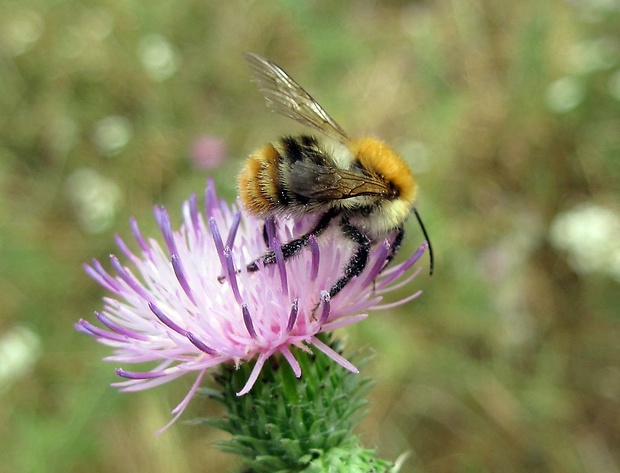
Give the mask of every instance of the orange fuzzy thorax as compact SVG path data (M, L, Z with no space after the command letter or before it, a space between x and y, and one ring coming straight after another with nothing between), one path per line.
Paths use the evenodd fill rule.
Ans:
M399 191L399 198L412 205L416 197L417 185L408 164L398 155L383 141L370 137L351 140L350 148L360 163L363 168L375 173L393 185Z

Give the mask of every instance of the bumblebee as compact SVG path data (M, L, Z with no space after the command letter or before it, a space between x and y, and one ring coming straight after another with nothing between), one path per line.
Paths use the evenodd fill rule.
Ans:
M361 274L366 266L372 245L386 238L393 238L389 259L393 258L402 242L405 222L410 213L414 212L428 243L429 239L421 219L414 206L418 186L408 165L384 142L371 137L350 138L328 113L296 82L276 64L254 53L244 53L253 79L264 96L269 109L318 131L322 136L305 135L284 137L259 149L250 156L238 176L239 193L242 204L249 213L265 219L288 216L317 214L317 224L307 233L281 246L284 259L295 256L307 245L311 235L319 236L330 225L337 223L344 235L355 243L356 247L340 278L329 290L331 298L341 291L351 279ZM259 261L266 265L276 263L275 254L271 250L246 267L248 271L257 271ZM429 241L430 273L434 270L432 252Z

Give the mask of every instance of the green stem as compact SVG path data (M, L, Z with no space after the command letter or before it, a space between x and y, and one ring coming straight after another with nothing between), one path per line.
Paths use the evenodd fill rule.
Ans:
M306 472L354 473L394 471L393 463L374 458L374 451L361 446L358 435L353 434L353 428L364 415L365 398L370 386L369 380L348 371L320 352L309 353L296 348L293 352L301 367L303 376L297 379L284 358L275 358L266 363L257 382L249 393L240 397L235 394L244 386L254 364L248 362L237 369L225 365L215 379L221 390L203 389L202 393L224 404L228 414L222 419L209 418L197 421L229 432L232 438L217 444L222 450L243 456L243 473ZM331 347L341 352L338 342L330 342ZM330 343L326 336L323 341Z

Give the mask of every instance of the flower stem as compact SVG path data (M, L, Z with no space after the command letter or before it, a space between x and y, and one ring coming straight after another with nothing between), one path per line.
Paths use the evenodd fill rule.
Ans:
M217 444L221 449L244 457L243 473L301 472L359 473L394 471L393 463L374 458L374 452L361 446L358 436L352 433L353 428L364 415L365 398L370 386L370 381L333 363L329 357L317 350L311 353L294 347L294 356L299 361L303 375L301 379L296 378L289 364L278 358L273 358L263 367L259 379L249 393L241 397L236 394L244 385L253 367L253 362L242 365L238 369L226 364L215 378L221 390L204 389L200 392L220 402L228 409L225 418L201 419L197 421L228 431L232 438ZM341 345L322 335L322 340L340 353Z

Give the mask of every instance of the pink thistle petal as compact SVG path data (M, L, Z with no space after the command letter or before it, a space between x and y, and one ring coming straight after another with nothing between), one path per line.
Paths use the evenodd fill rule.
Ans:
M143 372L145 373L137 372L131 372L123 370L119 367L116 371L117 375L125 378L137 380L146 379L151 379L166 376L166 372Z
M147 341L149 337L121 326L113 322L107 317L103 314L95 311L95 317L104 325L114 332L120 335L138 340Z
M311 340L311 343L318 349L334 361L342 366L346 369L354 373L359 373L359 370L345 358L340 355L334 350L314 336Z
M222 265L222 268L225 269L227 265L226 264L226 260L224 256L224 246L218 226L214 217L209 217L209 227L215 245L216 251Z
M309 239L309 245L311 252L311 265L310 280L315 281L318 275L319 266L320 260L320 252L318 244L314 235L311 235Z
M363 285L367 285L371 284L377 277L380 273L386 262L388 256L390 245L386 239L380 247L380 252L377 258L374 266L368 271L365 279L364 280Z
M322 324L328 319L330 312L331 307L330 302L330 296L327 291L323 290L321 293L321 303L322 307L321 312L319 318L319 323Z
M255 383L265 362L272 355L274 350L263 353L261 353L258 358L246 383L244 387L240 391L236 393L238 397L248 393L251 389Z
M405 298L395 302L381 305L377 305L371 308L371 310L385 310L393 308L404 304L418 297L422 294L422 290L420 290L410 295Z
M183 290L189 299L193 304L196 304L193 294L188 282L182 263L178 254L171 254L171 263L175 274Z
M186 336L194 346L195 346L202 351L210 355L216 355L217 351L208 346L194 335L190 332L187 332Z
M139 296L147 300L150 296L148 292L143 288L130 271L123 267L118 259L115 255L110 255L110 259L113 267L119 276L126 284L130 288Z
M230 227L226 243L226 247L232 248L235 240L241 219L241 212L237 212L235 215Z
M418 268L416 271L411 274L404 279L399 282L395 284L390 285L385 288L380 290L376 290L376 294L385 294L401 288L408 284L421 272L422 268ZM375 285L380 286L380 282Z
M137 222L134 217L130 217L130 225L134 238L144 253L148 253L149 249L148 245L142 236L138 226Z
M217 208L218 202L217 198L214 184L213 179L209 178L207 181L207 185L205 189L205 214L209 216L213 216Z
M237 276L230 248L227 246L224 250L225 265L227 277L237 303L241 305L243 300L240 293L239 288Z
M424 242L420 247L408 260L401 264L392 268L384 273L385 278L381 280L381 285L385 286L390 284L397 279L412 266L417 262L428 247L428 243Z
M322 332L327 332L331 331L360 322L368 317L368 314L358 314L360 315L352 316L347 318L339 319L333 322L325 323L322 327Z
M139 263L139 258L134 254L133 253L125 243L123 239L118 235L115 235L114 239L116 244L124 255L135 265L138 261Z
M206 372L206 368L200 372L192 386L184 398L171 412L174 416L170 422L160 429L155 432L156 434L160 434L166 431L169 427L175 423L178 418L182 415L185 409L193 397L195 395Z
M288 294L288 281L285 262L281 247L277 238L274 238L272 242L271 247L274 251L276 262L276 266L279 273L282 290L283 293Z
M126 342L128 339L128 337L120 334L108 332L97 327L82 319L76 325L76 329L81 332L86 334L95 336L99 340L109 340L121 342Z
M181 335L185 335L186 331L175 323L163 313L163 312L158 306L153 303L149 302L148 305L151 310L156 317L164 324L169 328Z
M299 301L296 297L293 302L287 325L286 330L287 333L291 331L293 328L297 319L298 314L299 310Z
M243 321L248 332L250 336L254 339L258 338L256 331L255 331L251 315L248 308L247 304L242 304L242 309Z
M121 292L121 286L118 281L113 278L105 271L97 259L93 259L91 265L85 265L83 266L87 274L92 278L98 283L109 291L115 293Z
M162 235L167 246L168 250L170 254L178 254L178 251L174 237L169 216L167 210L162 206L154 206L154 214L162 232Z
M287 347L282 347L280 351L291 367L296 377L300 378L302 374L301 369L299 363L291 352Z
M192 226L192 230L195 232L199 231L199 218L197 202L197 197L195 193L192 193L190 196L187 207L188 211L187 212L189 216L185 219L190 221ZM186 205L183 209L185 210Z

